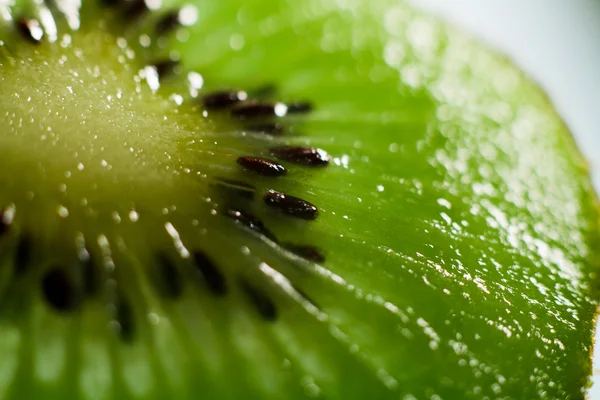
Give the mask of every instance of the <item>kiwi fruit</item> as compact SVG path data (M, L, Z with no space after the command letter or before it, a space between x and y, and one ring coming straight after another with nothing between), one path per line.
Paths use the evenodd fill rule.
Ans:
M0 399L31 399L582 399L589 384L600 257L599 207L585 164L568 130L541 89L505 59L457 30L398 1L271 0L175 1L133 0L37 1L0 2L0 208Z

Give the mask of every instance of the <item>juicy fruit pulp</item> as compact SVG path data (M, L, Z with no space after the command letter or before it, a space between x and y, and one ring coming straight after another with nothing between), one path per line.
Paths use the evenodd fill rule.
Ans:
M452 29L395 1L197 1L198 24L157 38L176 2L164 1L161 9L146 13L140 0L104 6L86 0L79 25L55 11L58 34L53 38L44 6L0 7L1 24L0 179L4 222L0 333L0 398L299 398L382 399L581 398L588 379L596 290L593 284L599 263L598 204L587 179L585 166L568 132L541 91L508 63ZM247 116L269 111L246 102L246 96L260 104L296 104L307 99L315 104L313 112L249 121ZM323 169L294 162L295 147L310 148L300 160L329 152L330 164ZM46 34L39 42L28 37L21 17L38 18ZM260 88L275 84L275 93Z

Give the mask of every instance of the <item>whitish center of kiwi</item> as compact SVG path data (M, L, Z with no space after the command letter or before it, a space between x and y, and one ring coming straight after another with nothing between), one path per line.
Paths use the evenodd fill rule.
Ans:
M197 138L209 129L207 119L200 114L178 117L177 103L182 101L182 96L174 94L170 97L158 92L160 85L156 68L147 67L145 61L130 47L125 39L95 27L92 32L81 32L59 36L57 44L43 43L37 46L25 43L10 49L11 55L0 62L0 81L3 89L1 129L3 133L3 164L28 171L37 170L48 178L44 181L69 183L75 180L91 180L100 185L106 180L108 185L129 184L133 182L164 183L177 171L177 164L182 160L173 160L173 153L178 152L178 144L185 138ZM182 84L181 91L187 89Z

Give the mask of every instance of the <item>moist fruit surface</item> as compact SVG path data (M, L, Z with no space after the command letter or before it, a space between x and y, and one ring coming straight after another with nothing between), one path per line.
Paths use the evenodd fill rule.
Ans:
M231 0L182 3L175 1L23 1L0 6L0 399L406 399L582 399L589 381L600 247L598 202L587 177L587 168L570 134L543 92L511 63L454 29L397 1L337 0Z

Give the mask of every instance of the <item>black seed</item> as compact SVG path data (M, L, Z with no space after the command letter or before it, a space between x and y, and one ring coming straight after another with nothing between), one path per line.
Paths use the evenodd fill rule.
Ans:
M165 296L172 299L176 299L180 297L183 292L184 281L182 275L170 258L166 254L160 253L157 257L161 287Z
M179 66L179 62L171 60L164 60L154 63L152 66L156 69L159 79L163 79L176 73Z
M130 304L123 296L119 296L115 304L116 308L116 320L119 325L119 334L121 339L129 344L133 341L135 332L135 319L134 315L133 310Z
M250 125L245 128L249 131L263 133L271 135L280 135L284 132L284 128L281 124L275 123L269 123L265 124Z
M180 10L173 10L165 15L156 23L155 28L155 33L159 35L163 36L170 33L181 26L179 15Z
M71 276L62 268L53 268L44 275L42 282L42 291L45 299L53 308L60 312L67 312L72 311L78 307L80 303L80 297Z
M28 18L20 18L16 23L18 29L22 36L30 42L34 44L39 44L44 36L44 33L42 28L37 20Z
M298 102L296 103L292 103L287 105L287 114L303 113L307 113L313 110L313 105L307 102Z
M145 14L150 11L147 5L145 0L133 0L128 2L130 4L123 12L123 19L127 21L134 21L140 18Z
M293 146L282 146L273 148L270 150L273 155L279 159L307 166L326 166L329 162L329 155L323 150L309 147Z
M285 213L294 217L307 220L315 220L318 214L318 210L316 206L302 199L284 194L273 190L269 190L263 199L266 204L271 207L276 208Z
M87 257L81 260L81 261L83 288L85 295L90 296L94 296L99 292L101 283L101 279L100 272L96 264L92 258L88 253Z
M253 199L256 191L256 188L253 186L244 182L226 179L224 178L218 178L219 186L227 190L232 192L241 197L249 200Z
M287 172L285 168L281 165L271 160L263 158L255 157L240 157L237 159L237 163L247 169L253 172L263 176L276 177L284 176Z
M275 321L277 318L277 310L274 303L267 295L267 294L252 286L248 283L244 281L241 281L241 286L248 298L256 308L258 312L266 321L271 322Z
M208 285L210 291L217 296L224 296L227 292L227 285L225 277L211 259L207 255L197 250L194 254L194 261L196 266L202 275Z
M325 257L324 257L319 249L311 245L300 245L288 243L281 245L287 250L307 260L316 262L321 263L325 261Z
M274 242L277 242L275 235L271 232L264 226L263 222L254 216L248 213L241 211L233 209L229 209L226 215L234 219L238 223L251 230L265 237Z
M243 91L216 91L208 94L203 97L203 103L206 108L211 110L226 109L231 107L238 103L245 101L247 98L247 93Z
M32 242L31 238L27 235L22 235L17 245L14 262L15 264L15 272L17 275L21 275L27 272L32 260Z
M281 117L285 115L287 110L286 106L280 103L276 104L256 103L248 102L237 107L232 110L232 116L241 120L246 120L266 118L274 117L278 116Z

